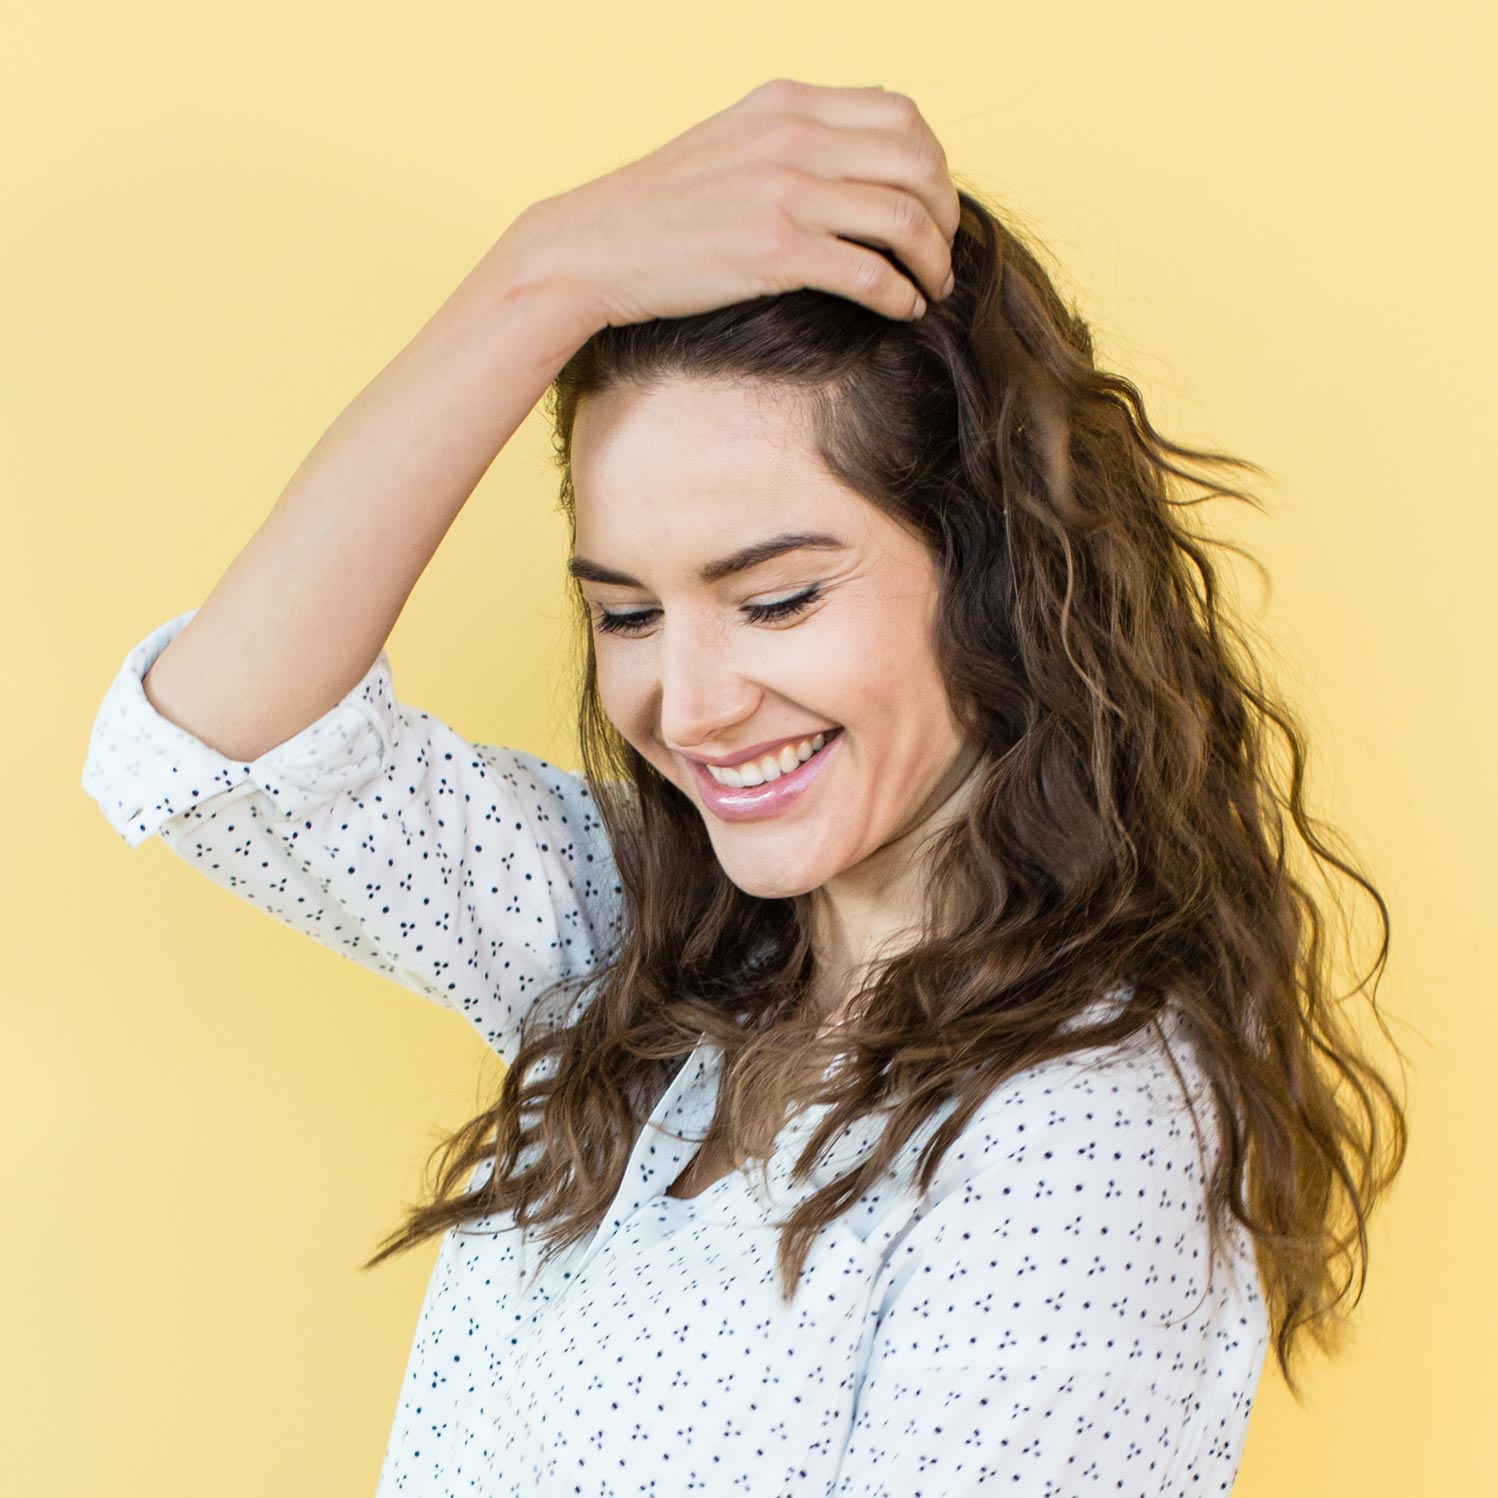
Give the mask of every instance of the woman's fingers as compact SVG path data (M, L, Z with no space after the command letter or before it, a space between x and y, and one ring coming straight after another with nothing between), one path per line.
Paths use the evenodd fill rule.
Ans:
M683 316L808 286L846 298L896 319L909 319L921 294L930 303L944 296L961 205L940 145L909 98L880 88L828 88L777 78L635 161L540 204L524 226L536 263L577 298L597 327Z
M772 153L803 170L828 179L859 179L904 187L921 197L949 243L955 238L962 213L956 189L949 176L946 151L914 101L906 95L879 87L841 88L804 84L790 79L775 79L753 91L745 100L783 126L803 119L824 128L770 141ZM842 132L844 145L851 140L854 152L837 151L834 132Z
M910 273L930 301L941 300L951 267L950 244L924 198L907 190L864 181L806 179L785 191L785 207L802 229L822 236L831 235L890 250ZM852 265L848 258L834 256L831 264Z
M917 286L875 251L844 240L823 235L807 240L806 262L797 268L800 284L853 300L893 320L910 320L924 312Z

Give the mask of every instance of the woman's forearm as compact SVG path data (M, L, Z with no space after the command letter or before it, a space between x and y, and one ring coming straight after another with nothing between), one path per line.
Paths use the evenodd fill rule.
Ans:
M593 312L562 284L547 277L542 238L521 228L533 208L520 216L405 347L339 415L297 468L277 502L188 624L165 649L145 677L147 696L157 711L223 754L248 762L319 718L357 683L377 657L418 579L479 480L573 353L595 329Z

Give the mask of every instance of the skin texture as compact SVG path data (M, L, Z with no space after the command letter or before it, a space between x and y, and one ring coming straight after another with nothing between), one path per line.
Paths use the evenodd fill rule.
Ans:
M678 379L639 388L617 388L583 401L575 428L573 458L577 554L640 580L640 588L584 581L581 586L592 610L600 697L619 732L699 808L724 871L743 891L767 898L813 892L817 1003L834 1018L837 998L865 962L913 937L921 905L916 853L927 833L963 812L977 756L954 720L929 642L939 579L922 541L829 474L813 453L796 397L746 385ZM707 807L684 753L723 758L762 741L807 736L830 724L844 726L837 758L801 800L776 817L728 823ZM699 567L751 543L788 531L826 531L848 544L845 551L798 550L708 585L696 576ZM805 611L782 620L753 622L744 607L787 599L815 584L822 593ZM599 632L598 612L652 611L638 632Z

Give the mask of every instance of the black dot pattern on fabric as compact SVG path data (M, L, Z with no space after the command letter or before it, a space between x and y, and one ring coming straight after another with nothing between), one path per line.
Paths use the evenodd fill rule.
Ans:
M619 889L608 841L584 781L522 751L470 744L447 725L396 701L385 652L342 701L297 734L249 763L228 760L154 710L141 685L149 666L197 611L193 609L162 626L132 651L106 694L93 727L81 784L132 849L155 835L198 871L287 925L466 1018L503 1058L514 1055L520 1022L534 998L559 978L584 976L612 951L618 931Z
M779 1225L796 1202L850 1168L883 1123L864 1119L837 1139L808 1182L793 1181L790 1168L823 1110L812 1108L786 1125L763 1183L754 1171L727 1175L691 1200L664 1196L712 1117L722 1053L705 1043L684 1064L636 1142L624 1180L599 1231L547 1263L516 1224L496 1215L444 1235L418 1320L379 1480L379 1496L760 1494L764 1498L957 1498L978 1493L1178 1495L1231 1491L1270 1337L1251 1237L1231 1223L1228 1254L1209 1264L1204 1181L1218 1150L1202 1077L1185 1034L1172 1023L1164 1036L1061 1058L1012 1077L983 1102L921 1197L912 1184L917 1155L942 1118L931 1119L880 1181L816 1239L794 1301L782 1302L775 1267ZM605 834L582 779L521 751L467 743L447 725L396 700L387 655L324 717L249 764L230 761L152 710L140 679L191 612L162 625L128 653L95 718L82 784L131 848L156 835L199 872L287 925L464 1017L500 1055L511 1055L530 1002L558 978L585 978L618 943L619 889ZM1204 1157L1169 1058L1179 1066L1202 1119Z

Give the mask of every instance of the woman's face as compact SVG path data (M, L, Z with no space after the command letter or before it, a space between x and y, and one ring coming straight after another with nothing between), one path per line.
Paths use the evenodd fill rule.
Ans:
M899 854L963 781L973 762L950 711L931 647L938 575L921 541L835 479L815 459L793 400L759 387L677 379L642 389L614 389L581 402L572 440L577 549L572 564L591 609L601 703L620 733L698 808L727 877L751 895L786 898L877 870L882 884L898 873ZM739 761L772 755L781 778L739 788L715 784L702 761ZM770 546L756 562L751 549L795 535L824 538L821 545ZM835 734L808 760L802 740Z

